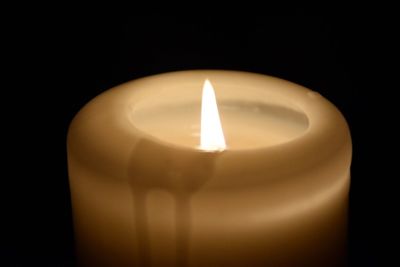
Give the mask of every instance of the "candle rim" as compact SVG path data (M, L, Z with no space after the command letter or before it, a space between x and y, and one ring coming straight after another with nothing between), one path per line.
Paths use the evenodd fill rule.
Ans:
M108 90L88 103L75 117L70 126L68 138L75 134L82 134L87 135L90 130L91 125L98 123L98 118L91 120L91 116L96 116L96 114L89 114L92 106L101 105L105 103L112 105L120 112L128 106L107 97L115 93L122 94L130 93L133 85L138 93L141 84L154 81L161 82L164 78L169 79L182 75L201 80L205 77L211 78L220 75L250 79L254 79L283 84L302 95L304 102L300 107L309 120L309 126L303 134L286 142L270 146L246 149L235 149L229 148L223 151L203 151L193 147L181 146L173 143L169 143L147 134L133 127L122 127L121 119L117 115L117 120L112 122L120 131L119 136L125 140L127 147L134 147L137 142L142 139L147 139L159 146L166 147L186 153L205 153L219 155L219 159L229 161L244 157L249 158L264 158L263 165L269 168L280 168L289 162L302 158L305 153L314 153L320 156L306 159L302 167L313 166L336 151L341 147L351 146L351 142L349 130L343 117L336 107L317 93L297 84L278 78L266 75L238 71L216 70L191 70L166 73L151 76L131 81ZM125 162L126 153L115 149L107 138L106 133L91 133L108 143L100 148L100 159L86 159L84 155L74 155L85 162L92 160L92 166L98 166L100 161L121 161L115 165ZM98 143L94 143L90 141L84 144L87 151L99 150ZM319 113L319 119L315 118L314 112ZM68 153L75 154L72 147ZM335 125L330 124L331 120L336 121ZM81 124L77 130L75 124ZM106 117L113 116L109 113ZM134 131L135 136L131 137ZM239 161L239 164L246 164ZM298 151L293 154L293 150ZM105 163L104 168L108 168Z

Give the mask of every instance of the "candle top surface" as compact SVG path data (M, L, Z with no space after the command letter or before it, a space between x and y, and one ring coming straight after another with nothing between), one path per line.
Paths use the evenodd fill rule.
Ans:
M214 139L223 139L223 149L215 150L238 150L263 148L278 145L292 140L304 134L309 126L308 117L296 100L298 96L285 93L281 85L271 84L258 84L257 80L253 81L238 82L231 78L223 79L219 76L210 78L204 75L204 79L199 78L193 79L189 78L160 83L152 80L153 85L144 84L142 89L135 88L138 94L143 90L143 96L134 98L127 113L133 127L137 130L150 138L154 138L161 142L172 145L212 151L212 149L202 148L198 143L204 141L203 135L214 134ZM207 87L211 90L216 89L205 95L211 96L211 100L217 102L218 108L206 103L209 110L204 109L205 104L202 100L202 88L204 98L204 91ZM203 128L218 132L208 134ZM204 119L201 115L205 113L208 117ZM210 142L217 141L208 136ZM208 122L209 120L212 126L205 126ZM211 116L207 113L214 112Z

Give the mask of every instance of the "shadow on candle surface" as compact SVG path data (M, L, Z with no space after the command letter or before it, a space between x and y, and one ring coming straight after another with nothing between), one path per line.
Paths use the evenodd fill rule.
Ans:
M214 171L214 163L216 158L219 153L205 152L195 152L185 149L172 151L167 147L145 139L141 139L132 152L130 160L128 174L134 202L134 216L136 227L136 234L138 246L138 266L153 266L155 261L157 266L175 266L182 267L187 266L190 228L190 201L191 197L207 180L212 178ZM148 199L148 195L156 189L166 191L171 196L174 203L175 222L176 230L166 228L165 220L155 225L155 229L149 229L151 218L157 217L157 209L151 209L151 206L146 205ZM167 242L163 242L162 237L150 241L149 232L164 232L169 230L175 234L176 243ZM164 243L170 245L158 247L158 251L151 253L156 244L160 244ZM156 205L161 203L162 197L154 198ZM167 233L168 238L172 238Z

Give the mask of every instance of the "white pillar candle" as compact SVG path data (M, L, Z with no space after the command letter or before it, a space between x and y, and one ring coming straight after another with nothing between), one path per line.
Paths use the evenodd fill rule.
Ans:
M319 94L301 86L271 76L231 71L182 71L143 78L120 85L96 97L80 111L71 124L68 135L68 162L78 260L82 266L294 266L340 266L345 258L346 220L351 154L351 141L347 124L338 110ZM200 146L201 100L203 86L207 78L214 87L227 148L207 149Z

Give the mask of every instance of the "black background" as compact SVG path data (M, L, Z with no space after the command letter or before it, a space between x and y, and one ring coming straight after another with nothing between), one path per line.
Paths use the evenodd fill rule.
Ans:
M389 103L396 86L383 83L391 75L383 70L391 60L390 39L396 33L391 31L391 17L375 18L371 16L357 16L353 14L312 16L299 12L278 16L267 14L256 16L222 15L188 16L139 16L137 11L133 10L124 15L111 11L100 13L68 13L59 16L57 12L52 15L25 20L12 31L12 48L3 51L13 58L9 68L16 71L16 76L10 76L12 84L3 96L3 130L6 161L4 165L6 176L3 180L4 200L2 238L2 266L74 266L73 238L66 158L66 136L69 123L78 110L91 99L108 88L132 79L163 72L192 69L225 69L249 71L276 76L298 83L319 92L334 103L344 114L351 129L354 146L350 203L349 260L351 266L385 266L392 253L391 215L397 211L390 207L389 190L394 184L395 174L391 173L390 166L395 166L395 157L388 154L392 147L392 133L388 126L396 121L390 118Z

